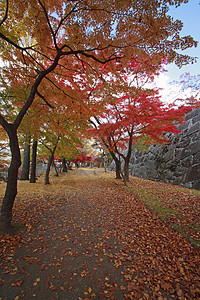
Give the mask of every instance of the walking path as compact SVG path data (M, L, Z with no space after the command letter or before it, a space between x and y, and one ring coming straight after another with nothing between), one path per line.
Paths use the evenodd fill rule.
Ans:
M200 299L200 256L199 250L192 247L189 242L148 210L143 203L138 200L130 193L104 178L101 172L75 170L61 176L57 181L49 186L43 186L38 183L32 186L29 192L19 187L19 192L15 208L15 220L26 224L20 235L2 237L1 243L0 278L0 299L36 299L40 300L49 299L69 300L94 299L186 299ZM23 187L30 187L30 183L24 183Z

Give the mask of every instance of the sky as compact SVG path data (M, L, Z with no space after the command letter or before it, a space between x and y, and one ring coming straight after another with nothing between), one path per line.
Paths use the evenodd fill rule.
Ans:
M175 81L179 81L181 75L189 71L191 75L196 75L200 74L200 0L189 0L187 4L182 4L177 8L174 6L170 7L169 14L175 19L181 20L183 23L183 28L181 32L181 36L191 35L195 40L199 42L198 47L189 48L182 53L189 55L193 57L198 57L197 63L189 64L179 68L174 64L170 64L165 67L166 72L163 72L155 81L155 86L161 89L160 94L163 101L168 103L172 102L178 98L183 98L190 97L191 94L196 95L196 92L192 92L190 88L182 92L181 85L177 84L171 84Z
M187 35L191 35L195 40L199 42L198 47L194 48L190 48L184 51L183 52L183 53L196 57L200 57L200 0L190 0L185 4L181 4L178 8L172 7L171 8L169 12L169 13L174 19L178 19L182 21L183 23L183 28L181 32L182 37L183 36ZM168 71L167 74L170 78L172 80L178 80L180 75L184 73L189 71L192 75L195 75L200 74L200 58L199 58L197 63L191 64L185 66L180 69L177 67L173 65L167 67Z

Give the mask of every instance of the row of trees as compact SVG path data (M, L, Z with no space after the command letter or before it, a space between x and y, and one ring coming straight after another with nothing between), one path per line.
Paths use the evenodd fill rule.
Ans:
M12 219L12 208L17 192L17 177L21 161L18 134L27 131L27 137L41 138L44 144L48 140L55 140L54 146L51 150L53 155L55 146L67 137L67 145L71 149L72 145L76 144L81 134L92 121L97 130L101 131L100 138L108 150L123 157L116 148L116 141L112 145L108 143L114 138L109 133L115 132L114 136L120 136L118 144L121 148L121 142L132 142L142 134L156 140L166 130L172 128L174 108L166 108L161 105L153 93L130 83L129 68L131 73L137 72L136 79L141 86L142 79L138 74L144 74L150 78L158 70L163 58L167 58L169 63L174 61L178 66L191 62L192 58L178 53L178 49L183 50L188 47L196 46L197 42L190 36L184 37L179 36L183 24L168 15L169 5L179 5L186 0L119 1L113 0L105 1L95 0L60 0L56 1L40 0L3 0L0 4L0 52L4 65L1 69L1 91L0 123L8 136L12 157L9 169L7 186L1 210L0 224L2 228L9 227ZM114 114L109 116L107 130L105 126L109 108ZM132 128L127 121L129 117L135 120ZM170 114L170 122L167 121L166 113ZM116 128L121 118L123 125ZM144 113L144 107L151 114ZM161 120L163 125L158 129ZM122 87L122 79L126 87ZM66 146L61 144L61 150ZM128 132L124 133L127 125ZM149 134L153 130L155 135Z

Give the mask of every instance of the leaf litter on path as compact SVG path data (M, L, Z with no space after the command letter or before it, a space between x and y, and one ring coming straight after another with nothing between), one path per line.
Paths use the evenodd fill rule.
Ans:
M180 234L159 219L155 214L151 213L144 203L131 193L111 182L106 174L102 172L75 170L67 174L63 174L57 179L53 179L53 184L49 186L43 186L43 182L38 181L34 186L24 182L19 182L19 191L14 210L14 221L22 223L26 228L14 236L4 235L1 239L1 255L0 266L2 270L0 290L0 299L80 299L200 299L200 289L199 270L200 260L199 249L195 248Z

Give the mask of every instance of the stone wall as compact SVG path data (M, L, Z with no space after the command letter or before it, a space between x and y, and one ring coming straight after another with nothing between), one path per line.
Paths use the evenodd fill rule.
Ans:
M145 151L141 152L137 150L133 150L130 162L130 174L135 176L179 185L200 190L200 107L186 115L185 120L186 122L182 125L178 125L177 128L182 131L177 134L168 134L168 137L170 144L159 146L153 145L149 147L149 151Z

